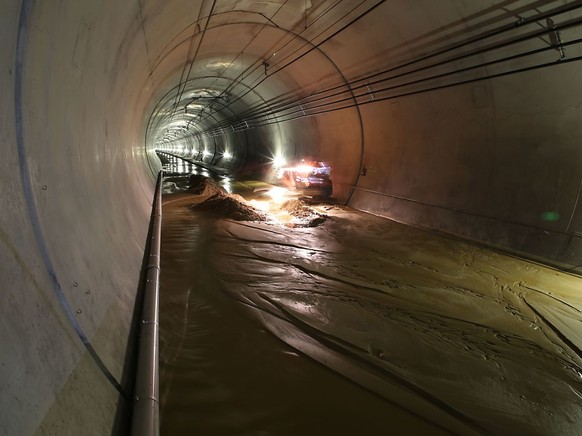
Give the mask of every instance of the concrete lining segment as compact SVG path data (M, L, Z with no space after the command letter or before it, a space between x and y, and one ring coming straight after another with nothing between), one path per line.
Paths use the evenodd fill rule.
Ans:
M26 50L26 40L29 23L29 18L33 5L33 0L24 0L21 11L18 35L18 42L16 50L15 95L16 130L20 169L20 173L24 190L24 195L28 209L30 219L43 263L50 278L52 287L72 327L95 363L116 390L123 395L127 397L118 381L111 373L93 347L85 332L79 323L65 295L48 251L33 193L24 140L23 115L23 79L24 73L23 69Z
M138 153L132 154L138 165L126 163L132 149L126 146L121 153L114 153L103 137L102 126L109 124L102 118L95 126L90 108L98 106L103 97L90 98L98 84L98 71L86 67L92 58L80 55L79 46L91 47L94 34L80 19L79 33L66 24L71 17L91 13L91 8L80 4L56 9L34 2L11 5L3 5L2 24L3 31L2 48L3 68L1 85L7 100L0 111L3 125L2 198L1 228L3 233L0 272L3 280L1 305L3 330L1 367L2 392L1 401L0 434L33 434L36 429L52 434L101 434L115 427L116 405L121 398L119 391L123 375L132 311L147 228L141 225L149 210L149 204L143 201L152 189L147 183L131 185L137 179L148 180L141 175L145 161ZM114 193L112 181L127 185L127 192ZM63 27L50 28L53 13L60 18ZM112 211L109 204L131 205L129 215L122 207ZM104 165L116 169L110 174L98 170ZM66 385L73 386L69 400L64 394ZM89 431L83 427L92 420L96 421ZM49 410L60 412L47 420ZM14 24L18 24L21 8L23 12L19 30ZM113 131L117 144L122 137Z

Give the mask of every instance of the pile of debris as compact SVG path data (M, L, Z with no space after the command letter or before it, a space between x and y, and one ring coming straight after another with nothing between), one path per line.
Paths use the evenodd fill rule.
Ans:
M267 221L267 215L261 211L249 205L240 195L223 193L217 193L201 203L192 206L192 209L198 211L206 211L223 218L229 218L238 221Z
M226 191L220 186L211 178L200 175L192 174L189 178L189 185L188 192L197 195L208 195L212 196L218 194L226 194Z
M315 227L321 225L328 217L324 214L318 213L308 206L306 202L300 199L292 199L281 204L281 209L287 212L297 219L290 225L293 227Z
M279 204L275 202L269 203L267 208L258 209L251 204L256 200L248 202L238 194L229 194L211 178L192 174L188 181L188 192L201 197L199 201L207 197L205 200L191 206L193 211L203 211L218 217L242 221L278 222L293 228L302 228L319 226L327 220L328 216L313 209L305 199L291 199ZM269 213L262 211L268 209ZM265 201L259 201L262 205Z

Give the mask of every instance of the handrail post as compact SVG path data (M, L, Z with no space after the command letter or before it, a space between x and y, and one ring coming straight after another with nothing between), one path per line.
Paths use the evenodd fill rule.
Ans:
M145 270L146 275L140 332L132 423L132 436L159 436L159 430L159 291L160 261L162 206L161 196L163 173L160 171L158 178L153 206L151 238L148 263Z

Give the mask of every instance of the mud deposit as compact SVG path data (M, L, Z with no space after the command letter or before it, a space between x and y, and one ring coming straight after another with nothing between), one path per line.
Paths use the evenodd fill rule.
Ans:
M197 195L202 195L211 196L219 194L227 194L226 190L218 185L213 179L204 176L192 174L188 178L188 192Z
M247 204L242 197L234 195L216 194L200 203L192 206L192 209L196 211L204 211L209 212L216 216L223 218L230 218L237 221L267 221L267 215Z
M200 214L195 220L186 202L175 201L164 206L160 309L160 353L161 435L270 435L285 436L308 435L376 435L380 434L443 435L447 432L397 405L387 401L307 356L286 342L287 337L271 334L271 320L263 320L252 302L246 302L244 294L235 294L242 282L254 287L259 275L267 274L268 270L260 271L265 265L262 261L246 272L247 261L235 266L214 258L214 253L221 252L220 259L225 260L223 250L228 249L222 224L230 221L217 220L206 214ZM279 285L290 288L295 285L286 280ZM246 244L244 240L235 240L238 254L238 243ZM263 224L266 228L275 229L273 225ZM313 347L321 346L314 338ZM237 272L230 271L234 266Z
M258 196L255 192L246 194L253 198L249 202L240 195L228 193L212 179L198 175L189 175L187 184L183 183L182 187L167 191L171 193L181 191L187 192L193 195L191 199L192 204L191 209L198 212L206 212L216 217L230 219L238 221L256 221L295 228L310 227L315 227L324 223L328 217L326 214L316 211L312 206L319 203L312 200L296 198L287 199L280 202L272 201L264 194Z
M327 215L314 211L304 200L298 199L294 199L286 201L280 205L280 209L287 212L291 215L296 218L293 222L289 224L289 227L315 227L324 223L327 219Z
M411 434L582 435L582 287L581 278L452 239L337 206L325 208L329 219L322 227L294 228L259 222L217 220L207 215L194 216L190 208L175 202L164 209L161 315L162 337L162 434L271 434L276 435Z

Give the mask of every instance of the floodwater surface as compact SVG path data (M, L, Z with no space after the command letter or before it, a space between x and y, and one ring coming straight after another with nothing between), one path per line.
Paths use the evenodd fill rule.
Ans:
M214 257L225 242L220 223L213 219L194 215L181 201L164 207L160 312L161 316L161 435L290 435L389 434L395 430L407 434L448 434L440 428L388 401L310 358L272 334L269 326L263 325L252 312L256 310L232 294L241 283L253 284L252 272L239 270L230 259L223 263ZM267 273L260 264L260 275ZM291 283L282 283L278 286L288 287Z
M161 405L162 435L261 435L416 434L582 435L582 289L579 277L453 239L338 206L319 206L330 218L316 228L292 228L274 223L239 222L210 216L191 210L190 204L201 200L191 196L166 196L164 209L161 280Z

